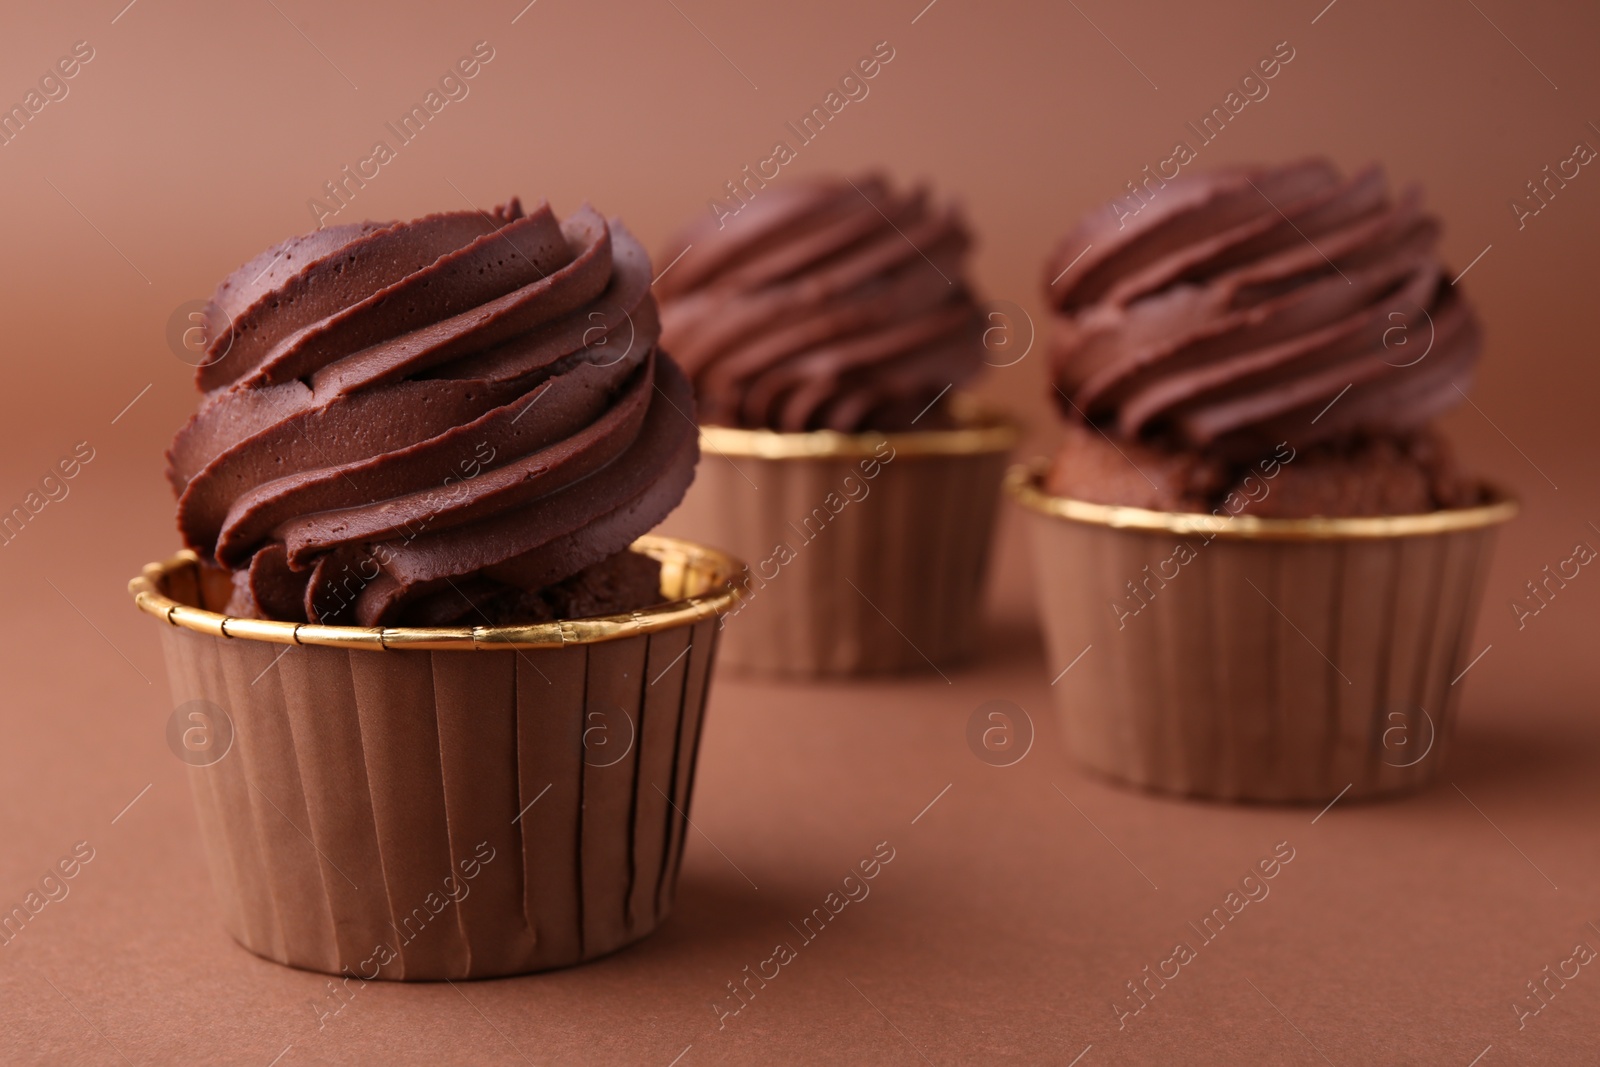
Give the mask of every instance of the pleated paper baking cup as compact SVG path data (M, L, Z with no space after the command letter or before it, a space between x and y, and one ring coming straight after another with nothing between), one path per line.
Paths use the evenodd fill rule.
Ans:
M706 426L701 430L702 460L685 502L662 526L671 533L724 546L747 562L738 582L743 600L722 622L722 663L744 671L795 676L853 675L926 670L955 661L976 648L981 594L1006 458L1018 438L1016 426L996 414L965 410L965 424L956 429L892 434L791 433Z
M207 609L226 600L189 552L148 568L129 585L140 609L163 620L162 640L178 715L228 742L200 759L183 750L224 926L247 949L283 964L363 979L479 979L567 966L608 953L648 935L670 912L684 840L697 748L720 616L738 602L730 581L741 569L728 555L653 535L633 547L661 561L664 604L627 615L520 626L453 628L356 628L232 619Z
M1031 515L1041 609L1056 701L1069 751L1088 769L1151 790L1226 800L1319 803L1416 789L1434 779L1447 756L1457 701L1474 651L1470 644L1497 526L1516 514L1515 502L1492 490L1482 506L1407 516L1296 520L1172 513L1094 504L1049 495L1040 488L1045 462L1012 468L1005 484Z

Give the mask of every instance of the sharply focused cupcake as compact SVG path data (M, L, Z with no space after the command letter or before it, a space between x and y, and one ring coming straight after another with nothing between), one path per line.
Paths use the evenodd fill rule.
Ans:
M1424 212L1415 189L1393 198L1378 168L1347 178L1323 160L1283 166L1235 169L1182 177L1153 189L1136 214L1117 204L1090 214L1066 237L1045 273L1053 308L1052 379L1068 432L1056 459L1013 472L1010 485L1034 513L1042 609L1053 660L1066 669L1056 684L1068 744L1088 767L1153 789L1238 799L1325 801L1348 786L1356 796L1412 787L1435 775L1447 741L1458 675L1471 657L1470 638L1495 525L1511 516L1515 506L1458 467L1431 421L1463 398L1481 347L1479 324L1437 256L1438 221Z
M879 176L798 180L761 189L735 214L693 224L663 251L664 270L655 287L662 309L663 339L692 381L710 461L670 526L746 554L745 603L724 619L724 662L759 671L802 675L851 674L923 669L953 661L975 648L980 596L1004 461L1016 435L1008 422L976 410L958 391L984 365L986 320L964 273L970 237L957 209L933 202L924 190L899 191Z
M282 962L366 979L483 977L565 965L608 952L651 931L671 905L718 614L732 606L733 561L711 550L644 534L679 503L698 457L691 387L659 345L648 256L626 230L586 207L561 221L544 203L526 215L516 200L496 210L322 229L266 250L223 282L209 306L200 410L175 438L167 458L187 553L149 569L131 585L140 607L173 625L161 628L176 702L227 744L197 756L183 746L227 929L250 950Z

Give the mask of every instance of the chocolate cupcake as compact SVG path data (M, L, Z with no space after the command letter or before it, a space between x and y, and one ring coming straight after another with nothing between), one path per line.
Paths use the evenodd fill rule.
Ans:
M746 602L724 620L724 662L756 671L798 675L857 674L923 669L955 660L974 649L981 591L1005 456L1015 442L1015 428L957 393L983 366L985 320L963 272L970 239L958 210L932 203L925 191L899 192L880 176L797 181L762 191L734 216L693 224L662 252L669 267L657 281L665 339L692 381L702 423L701 442L714 457L668 526L745 553L751 567L740 579Z
M691 387L659 345L648 256L626 230L586 207L561 221L543 203L526 215L516 200L496 210L322 229L266 251L222 282L207 312L208 358L197 375L204 398L167 455L186 553L150 568L130 586L139 607L171 624L161 628L176 702L227 728L232 743L214 759L192 760L191 780L225 925L244 946L272 960L367 980L484 977L561 966L609 952L650 932L671 907L718 616L736 604L733 560L703 547L644 534L681 500L698 460Z
M1153 789L1232 799L1316 801L1416 787L1435 776L1443 758L1496 524L1515 513L1509 499L1460 470L1431 420L1461 400L1481 349L1479 324L1437 257L1438 221L1424 212L1416 189L1394 198L1377 167L1347 179L1323 160L1285 166L1236 169L1183 177L1157 188L1136 215L1108 204L1070 232L1046 273L1053 308L1052 378L1068 432L1057 458L1013 471L1008 484L1034 514L1044 620L1053 659L1070 668L1056 683L1068 744L1086 766Z

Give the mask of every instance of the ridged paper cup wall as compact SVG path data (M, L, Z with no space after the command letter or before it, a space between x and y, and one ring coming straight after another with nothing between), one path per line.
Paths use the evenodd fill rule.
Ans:
M1030 512L1040 601L1055 696L1069 752L1086 767L1118 780L1162 792L1237 801L1328 802L1348 787L1347 799L1416 789L1437 777L1447 749L1497 525L1515 515L1515 503L1494 493L1483 506L1413 516L1295 520L1171 513L1085 503L1042 492L1043 462L1012 469L1006 488Z
M722 620L722 662L743 671L794 676L857 675L925 670L959 659L977 647L981 593L1004 468L1018 435L1014 425L996 414L964 410L964 424L955 429L891 434L818 431L804 433L701 427L702 461L684 504L662 524L666 531L724 546L746 561L747 571L737 579L743 602Z
M729 584L741 566L721 553L663 537L643 537L633 547L662 561L662 592L671 602L627 615L522 626L366 629L230 619L206 608L225 600L188 553L149 567L129 585L140 609L159 618L178 724L168 738L187 763L203 841L225 927L246 949L284 964L365 979L485 978L565 966L606 954L649 934L670 911L683 844L702 717L717 640L717 618L738 601Z

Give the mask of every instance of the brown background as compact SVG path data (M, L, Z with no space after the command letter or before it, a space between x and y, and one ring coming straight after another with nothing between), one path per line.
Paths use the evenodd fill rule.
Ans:
M0 392L0 509L7 510L81 440L96 458L0 555L5 732L0 747L0 903L9 907L81 839L97 856L0 956L0 1059L18 1062L640 1062L1060 1062L1473 1063L1591 1062L1600 1043L1600 973L1587 966L1521 1031L1511 1003L1581 940L1600 948L1595 626L1600 578L1586 570L1519 632L1509 601L1581 539L1600 547L1593 339L1600 177L1590 166L1520 231L1508 200L1581 139L1600 147L1600 18L1576 4L1476 2L980 3L969 0L768 4L676 0L611 5L554 0L486 4L104 1L6 11L0 41L0 104L13 102L80 39L96 56L0 155L6 388ZM1420 181L1447 224L1443 250L1466 279L1491 338L1470 405L1446 419L1468 460L1521 493L1526 511L1503 539L1475 644L1492 647L1468 675L1459 744L1444 785L1397 803L1316 810L1240 809L1143 797L1086 779L1063 758L1049 714L1050 677L1034 625L1021 529L1007 508L984 658L969 669L897 683L786 687L722 678L714 689L678 915L650 942L578 971L464 987L370 987L319 1030L323 979L255 961L216 926L183 771L162 740L169 705L154 633L121 592L128 576L175 545L159 451L194 403L187 370L164 340L170 314L261 248L312 225L306 203L480 39L496 57L339 218L408 216L521 196L620 214L653 249L883 39L897 56L784 175L880 165L961 198L981 239L973 268L984 293L1039 313L1041 258L1078 213L1116 193L1282 40L1297 57L1202 155L1198 165L1326 152L1347 168L1381 159L1396 182ZM722 1031L710 1004L881 839L899 850L873 889ZM1281 840L1297 850L1271 891L1120 1033L1110 1003ZM986 767L963 740L969 714L989 699L1014 700L1038 725L1037 745L1013 768ZM1037 451L1051 434L1038 352L983 384L1033 421Z

